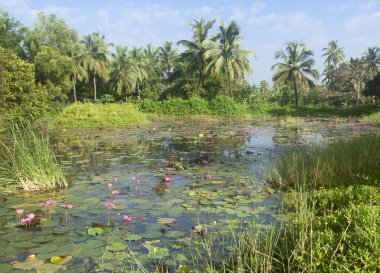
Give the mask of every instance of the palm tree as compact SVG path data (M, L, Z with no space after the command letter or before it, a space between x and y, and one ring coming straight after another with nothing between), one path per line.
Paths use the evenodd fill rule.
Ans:
M323 82L329 83L333 81L333 77L334 73L333 73L337 68L340 63L344 63L345 61L345 57L344 48L342 47L338 47L337 40L333 40L328 43L327 47L323 48L324 53L321 57L326 57L325 62L324 60L325 68L323 74L325 77L323 80Z
M207 70L211 70L213 74L219 74L222 72L227 74L230 94L233 97L231 82L236 79L243 79L245 75L251 74L253 70L248 59L248 55L255 54L253 51L242 49L241 45L237 43L241 39L239 27L233 20L228 27L225 27L223 23L219 26L219 32L216 37L219 42L206 53L206 57L210 57L210 62L207 67Z
M326 57L326 60L324 62L325 66L328 67L331 65L333 65L335 69L337 68L338 64L342 63L345 61L345 57L344 48L342 47L338 47L337 40L333 40L328 43L327 47L323 48L323 52L324 50L325 52L322 56L322 57Z
M283 83L291 86L294 88L295 98L295 106L298 106L299 98L299 92L300 88L304 89L308 86L313 84L312 80L308 76L314 79L318 79L319 75L318 71L312 68L314 64L313 53L312 51L306 48L305 44L297 41L291 41L286 44L285 51L281 50L276 52L273 56L278 60L282 60L282 62L278 62L272 66L272 70L276 68L276 70L273 76L273 81Z
M365 65L366 68L369 74L370 79L372 79L379 73L380 59L380 48L376 47L369 47L367 50L367 52L365 52L363 58Z
M110 74L111 88L116 94L120 95L125 94L125 99L127 102L127 95L135 90L136 85L137 81L137 76L135 67L133 61L131 57L127 51L127 47L116 46L116 52L112 54L113 59L111 63L111 70Z
M130 51L130 55L133 61L134 65L134 72L136 76L136 87L138 95L138 98L140 98L140 91L141 93L140 87L140 83L141 83L149 78L148 72L147 61L145 57L144 51L140 48L134 48Z
M90 35L84 35L82 42L85 46L84 57L84 66L90 74L92 74L93 79L94 93L94 100L98 99L97 98L96 81L96 76L100 77L101 79L106 80L108 72L107 63L108 45L105 41L104 35L100 36L99 31Z
M73 61L72 72L71 77L73 88L74 101L77 102L76 86L77 80L82 81L87 80L88 74L86 70L83 65L84 57L83 52L84 54L84 49L82 45L78 43L75 43L70 53L71 57Z
M206 57L206 53L210 48L214 47L215 43L212 39L208 39L208 33L211 28L215 22L215 20L205 22L203 18L199 21L195 20L191 23L193 35L193 41L185 40L180 40L177 44L186 47L186 51L180 55L182 56L186 65L186 71L191 75L198 77L198 96L199 94L201 85L204 85L204 81L206 72L207 62Z
M172 47L173 46L172 42L168 42L166 41L163 45L158 48L158 57L160 58L161 62L162 65L165 70L165 72L163 73L166 80L168 79L170 73L171 73L174 66L174 63L177 57L177 49Z

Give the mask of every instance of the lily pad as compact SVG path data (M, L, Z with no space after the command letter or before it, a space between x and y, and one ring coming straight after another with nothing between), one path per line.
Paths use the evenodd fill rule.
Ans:
M174 218L159 218L161 219L157 219L157 223L162 224L171 224L175 222L177 220Z
M126 236L125 239L125 240L130 241L137 241L142 239L143 237L141 235L135 234L130 234Z
M104 233L104 230L102 228L98 227L92 227L94 228L89 228L87 232L88 232L89 235L93 236L100 235Z
M121 242L115 242L111 244L108 248L109 251L115 252L122 251L126 249L126 247L125 243Z

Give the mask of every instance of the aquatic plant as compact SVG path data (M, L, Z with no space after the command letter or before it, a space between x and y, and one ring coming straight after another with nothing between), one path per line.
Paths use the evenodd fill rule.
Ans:
M16 212L18 216L20 222L21 215L24 213L24 210L22 209L17 209Z
M56 201L51 199L52 200L49 200L45 202L40 203L41 208L42 207L45 207L45 213L46 215L46 210L48 206L49 208L49 219L51 219L53 207L56 206Z
M127 223L132 221L132 217L127 215L123 215L122 219L124 223Z
M48 135L43 133L40 128L36 128L30 125L13 125L8 132L9 143L0 142L0 191L11 192L21 189L28 191L34 191L51 190L57 187L62 187L68 185L51 148Z
M111 208L112 209L116 208L115 207L115 204L112 202L107 202L105 205L108 210L108 212L107 225L111 224L110 223Z
M65 210L65 221L67 224L68 218L68 210L74 207L72 206L74 205L68 204L64 204L60 206Z
M116 196L120 194L119 190L114 190L111 192L113 196Z

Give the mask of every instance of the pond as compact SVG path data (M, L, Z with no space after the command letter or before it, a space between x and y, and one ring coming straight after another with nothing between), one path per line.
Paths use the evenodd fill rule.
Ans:
M137 259L149 271L154 272L158 264L178 268L178 264L192 264L195 255L203 255L201 250L193 252L195 248L213 236L224 236L214 247L228 250L230 232L252 225L259 230L279 226L283 219L278 210L282 196L264 183L265 171L276 158L277 154L285 149L316 143L325 143L337 138L352 137L370 133L375 130L354 120L305 118L295 118L235 121L231 120L204 120L191 118L183 120L170 119L160 120L151 125L126 128L106 128L67 130L53 133L54 150L70 184L68 188L46 193L20 193L14 196L3 196L0 211L0 272L11 272L17 269L35 269L39 272L54 272L64 269L75 272L111 271L116 268L137 271ZM33 212L38 220L29 227L20 224L16 209L24 209L24 214ZM57 201L55 206L41 206L49 200ZM62 204L71 204L72 208L61 208Z

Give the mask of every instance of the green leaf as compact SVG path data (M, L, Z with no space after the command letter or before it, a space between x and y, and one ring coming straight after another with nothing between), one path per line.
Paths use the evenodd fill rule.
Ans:
M111 244L108 248L108 250L115 252L125 250L126 248L126 247L125 243L121 242L115 242Z
M89 228L87 232L89 235L93 236L100 235L104 233L104 230L102 228L98 227L92 227L94 228Z

